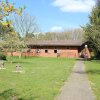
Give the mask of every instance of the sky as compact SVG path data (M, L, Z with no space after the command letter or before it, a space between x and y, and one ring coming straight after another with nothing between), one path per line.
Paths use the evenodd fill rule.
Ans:
M39 27L42 32L55 31L62 31L67 29L71 29L78 28L85 25L89 22L89 18L88 18L92 9L95 4L95 0L8 0L11 2L16 2L16 7L23 7L25 4L26 8L25 11L30 14L30 15L35 17L39 26Z

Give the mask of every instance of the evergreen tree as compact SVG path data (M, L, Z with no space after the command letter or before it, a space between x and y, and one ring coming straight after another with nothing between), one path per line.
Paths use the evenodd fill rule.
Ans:
M97 54L99 58L100 56L100 0L97 0L96 4L92 11L90 17L89 15L90 22L84 27L83 28L85 32L85 38L91 42L93 50L94 49L96 53L96 56Z

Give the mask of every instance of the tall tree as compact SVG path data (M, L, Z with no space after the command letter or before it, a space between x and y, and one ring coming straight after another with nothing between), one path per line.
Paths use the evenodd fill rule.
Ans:
M21 40L22 45L20 45L24 48L21 48L22 53L25 49L26 48L27 48L26 42L31 39L34 39L34 35L35 37L34 33L35 35L39 30L35 17L34 17L30 15L25 12L24 12L20 15L22 16L15 15L12 17L11 18L12 24L15 31L16 29L17 34L18 33Z
M85 32L85 38L91 42L92 46L94 49L96 53L96 54L100 56L100 0L97 0L97 2L91 13L90 17L89 15L90 22L84 27L83 28Z
M12 20L13 26L16 31L23 37L28 36L28 33L30 35L31 33L31 35L37 32L38 32L39 29L36 21L35 17L32 16L27 13L23 12L21 16L15 15L14 16Z
M12 22L7 18L12 14L16 14L20 16L21 16L22 12L25 8L24 6L24 8L18 7L20 8L16 8L14 4L9 3L8 0L0 0L0 36L1 34L0 39L0 47L2 48L6 48L6 51L8 48L11 52L15 50L14 49L18 47L18 49L21 43L19 40L18 35L14 29L12 25Z
M24 12L23 12L21 16L20 16L17 15L13 16L12 20L13 26L17 33L18 32L19 33L23 40L23 44L25 48L26 47L26 43L29 39L33 39L34 38L34 34L38 32L39 30L35 17L32 16Z

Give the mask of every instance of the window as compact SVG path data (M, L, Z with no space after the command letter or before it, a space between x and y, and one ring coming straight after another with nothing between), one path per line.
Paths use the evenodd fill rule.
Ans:
M55 52L53 53L60 53L60 50L58 49L53 51Z
M38 49L35 50L36 53L40 53L40 50Z
M48 53L48 50L46 48L45 53Z
M54 53L57 53L57 50L54 50Z

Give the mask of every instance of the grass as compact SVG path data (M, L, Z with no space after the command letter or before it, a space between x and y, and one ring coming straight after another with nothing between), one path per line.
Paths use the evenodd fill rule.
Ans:
M11 59L9 56L7 61L5 61L5 65L6 69L4 70L0 70L0 100L54 100L54 97L59 94L61 86L65 83L64 82L68 77L71 71L72 67L73 66L75 61L74 59L58 58L44 58L36 57L24 58L20 59L20 60L16 57L13 58L13 63L11 63ZM23 72L21 73L14 73L15 67L19 61L22 67Z
M96 95L96 100L100 100L100 61L94 61L96 60L92 61L89 61L85 62L86 66L86 70L90 81L91 83L91 85L95 95Z

